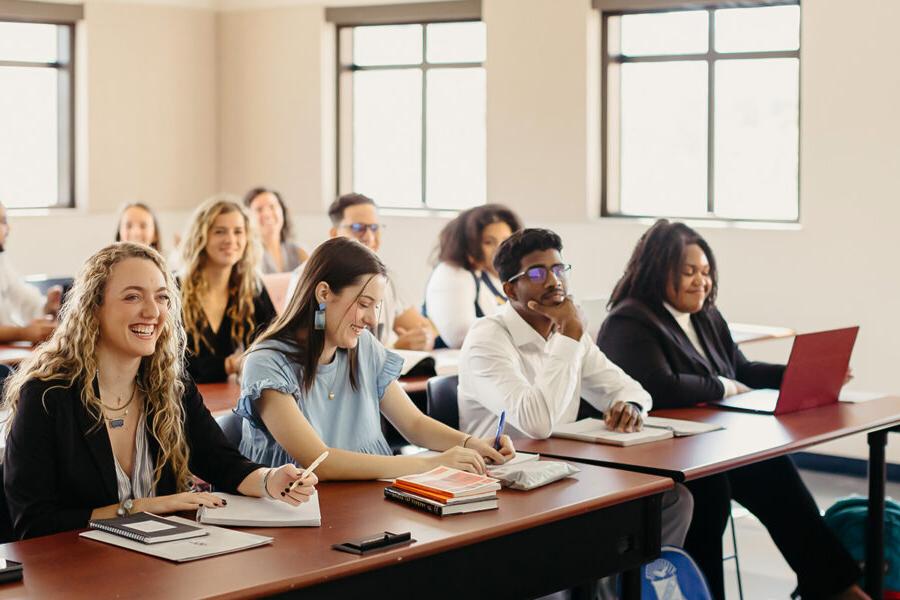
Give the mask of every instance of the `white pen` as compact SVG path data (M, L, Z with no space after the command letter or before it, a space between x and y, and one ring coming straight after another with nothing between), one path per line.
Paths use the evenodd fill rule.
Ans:
M326 450L313 461L302 473L300 478L294 481L291 485L288 491L290 494L299 483L303 479L304 479L314 472L314 470L329 456L329 451Z

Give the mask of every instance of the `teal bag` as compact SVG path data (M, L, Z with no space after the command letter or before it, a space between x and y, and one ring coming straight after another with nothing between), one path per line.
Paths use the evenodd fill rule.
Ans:
M861 565L864 563L866 549L866 524L868 505L867 497L853 496L836 501L825 513L824 520L829 527L855 560ZM884 586L885 591L900 592L900 504L890 498L885 498L885 517L884 544L886 568ZM860 586L865 585L861 579Z

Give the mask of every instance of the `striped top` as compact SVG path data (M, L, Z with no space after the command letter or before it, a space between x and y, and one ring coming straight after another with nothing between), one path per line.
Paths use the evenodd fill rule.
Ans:
M156 496L153 487L153 477L154 467L152 463L147 442L146 420L139 418L138 423L142 424L137 429L135 436L134 460L131 478L125 473L118 460L114 457L119 501L123 502L127 499L145 498Z

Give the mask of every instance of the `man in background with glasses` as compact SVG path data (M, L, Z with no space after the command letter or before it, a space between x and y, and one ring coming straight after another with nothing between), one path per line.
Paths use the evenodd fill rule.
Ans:
M385 346L398 349L419 350L429 351L433 349L436 335L434 327L429 320L420 313L417 307L407 302L399 292L393 277L389 277L389 284L386 288L379 318L378 331L373 332ZM380 247L381 239L385 226L379 222L377 207L372 199L362 194L345 194L334 201L327 211L332 223L330 237L344 237L355 239L377 253Z

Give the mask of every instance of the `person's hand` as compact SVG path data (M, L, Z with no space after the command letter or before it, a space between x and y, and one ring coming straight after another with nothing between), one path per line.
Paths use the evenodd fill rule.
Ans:
M555 330L568 337L577 341L581 340L584 330L584 325L583 318L579 309L572 300L571 296L567 296L563 302L553 305L545 305L533 300L528 302L528 308L550 319L554 326Z
M60 309L62 298L62 294L63 290L61 286L55 285L48 289L46 297L46 303L44 309L45 313L54 317L56 316Z
M499 451L493 447L494 437L484 438L471 437L466 442L466 447L474 450L480 454L483 458L490 460L491 464L496 465L502 464L515 457L515 451L511 439L506 435L502 435L500 441L500 447Z
M434 347L435 338L433 330L429 327L418 327L408 330L401 328L397 328L398 337L394 345L395 348L421 351L431 351Z
M236 374L234 375L239 375L242 367L243 357L243 350L237 350L232 354L225 358L224 365L225 371L227 375Z
M207 492L185 492L181 493L157 497L134 499L133 512L150 512L156 514L165 514L174 512L195 510L202 506L213 508L221 507L227 504L226 500Z
M33 320L27 325L22 328L22 339L35 344L42 342L51 336L57 325L56 321L43 318Z
M847 384L854 378L854 374L852 369L853 368L848 366L843 382L843 386Z
M427 463L427 470L440 466L446 466L468 472L480 474L485 474L486 470L486 464L479 452L471 448L464 448L460 446L455 446L437 455L428 457L424 459Z
M622 401L617 401L605 412L604 419L607 428L613 431L630 433L640 431L643 425L643 416L640 409L636 405Z
M746 393L752 391L752 389L739 381L735 380L732 380L736 387L736 394L741 394Z
M314 472L300 480L303 470L292 464L285 464L270 473L267 483L267 491L273 497L294 506L307 502L315 492L315 486L319 481ZM299 484L291 491L290 486L299 479Z

